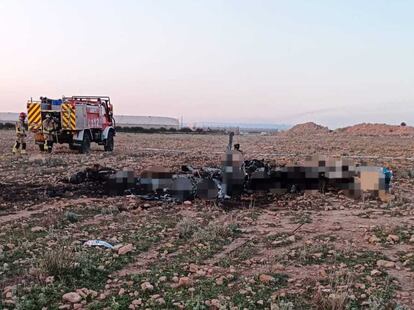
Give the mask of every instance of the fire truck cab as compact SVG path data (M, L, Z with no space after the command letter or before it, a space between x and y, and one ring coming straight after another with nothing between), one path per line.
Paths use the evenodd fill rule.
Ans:
M113 151L114 147L115 127L115 120L113 114L113 107L108 96L73 96L55 100L43 97L38 101L29 100L27 104L29 130L35 134L35 141L39 146L40 150L44 150L45 143L47 143L43 128L46 115L53 119L54 128L49 137L53 135L53 143L68 143L71 150L77 150L81 153L87 153L90 151L91 141L103 146L105 151Z

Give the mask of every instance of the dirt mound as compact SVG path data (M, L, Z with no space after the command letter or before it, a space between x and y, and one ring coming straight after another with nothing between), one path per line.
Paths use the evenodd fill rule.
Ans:
M414 135L414 127L410 126L403 126L383 124L371 123L363 123L359 124L339 129L338 128L338 132L341 132L354 135L371 135L375 136L386 135L394 135L399 136L410 135Z
M306 123L298 124L293 127L287 131L287 133L292 134L322 134L330 132L329 128L321 125L319 125L313 122L308 122Z

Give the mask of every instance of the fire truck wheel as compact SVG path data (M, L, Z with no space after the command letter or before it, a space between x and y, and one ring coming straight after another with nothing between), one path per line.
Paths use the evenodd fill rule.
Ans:
M72 150L79 150L79 147L76 146L72 144L69 144L69 149Z
M82 144L80 148L80 153L83 154L89 153L90 149L91 143L90 139L89 134L85 133L84 135Z
M112 131L111 130L108 134L104 148L104 150L108 152L112 152L114 148L114 135Z

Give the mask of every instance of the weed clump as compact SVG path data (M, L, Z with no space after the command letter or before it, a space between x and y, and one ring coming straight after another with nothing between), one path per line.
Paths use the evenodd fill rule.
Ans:
M65 211L64 218L71 223L75 223L79 221L80 215L77 214L73 212L69 211L67 211L66 213Z
M46 253L43 259L40 263L40 268L45 274L57 277L62 277L66 275L71 274L75 272L77 267L77 262L75 257L71 249L65 246L62 246L51 250Z
M180 238L185 239L190 239L193 235L198 229L199 225L195 220L187 217L187 218L182 219L181 221L177 223L177 228L179 235Z
M233 223L226 225L221 224L223 223L209 223L206 228L202 228L195 232L193 237L194 241L199 242L206 242L213 241L219 239L226 239L232 237L238 233L239 229L237 225Z
M352 291L349 290L354 284L354 279L352 274L348 274L344 275L333 275L330 279L329 288L330 286L330 293L325 293L320 290L318 290L314 296L314 304L316 309L321 310L329 309L336 310L346 310L351 300Z

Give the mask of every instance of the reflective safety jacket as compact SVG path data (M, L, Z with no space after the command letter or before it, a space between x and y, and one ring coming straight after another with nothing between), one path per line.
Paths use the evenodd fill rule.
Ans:
M53 119L45 119L43 122L43 132L47 134L48 134L52 133L55 129L55 123Z
M22 121L17 121L15 127L16 131L16 135L20 137L25 137L26 135L26 130L25 123Z

